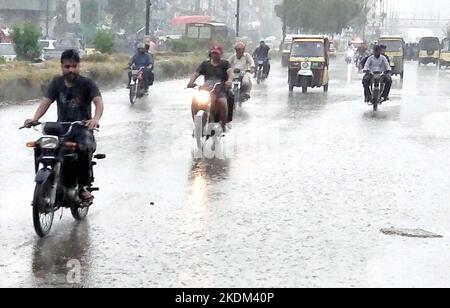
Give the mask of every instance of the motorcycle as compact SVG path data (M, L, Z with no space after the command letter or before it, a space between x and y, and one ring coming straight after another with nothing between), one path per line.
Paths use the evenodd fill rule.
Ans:
M238 105L242 107L242 102L243 103L249 99L245 99L242 95L243 83L243 79L245 75L248 72L243 72L239 69L235 69L234 72L234 77L232 87L232 92L234 103L234 109L236 109Z
M345 60L347 64L348 65L352 64L353 60L355 56L355 54L353 50L349 50L346 54Z
M137 101L137 99L140 99L144 97L144 96L148 96L148 90L145 85L145 69L146 68L142 67L138 69L132 68L131 70L132 76L130 86L130 92L129 96L130 98L130 102L133 106Z
M378 106L382 104L384 100L383 101L382 94L384 90L385 86L385 85L382 81L383 73L381 72L374 72L370 87L371 93L370 103L369 104L373 106L373 110L375 113L378 109Z
M218 87L223 86L223 83L220 82L207 84L201 87L197 86L192 87L200 89L193 99L193 103L197 106L198 111L194 117L194 131L193 136L196 142L197 149L203 153L206 142L213 137L212 151L214 151L216 146L223 134L223 131L220 123L215 119L219 118L211 112L212 97L212 93L214 93Z
M46 236L50 233L53 223L55 212L62 208L66 208L70 209L73 218L80 221L85 219L93 202L83 202L80 197L81 187L77 185L76 170L78 161L77 144L71 141L70 137L74 127L79 126L84 127L85 123L81 121L78 122L68 123L63 122L59 123L42 123L36 122L20 128L36 127L40 125L45 128L48 126L62 128L68 127L67 133L60 135L44 135L36 141L27 143L26 147L34 149L35 155L35 182L36 182L32 205L33 219L34 228L38 236L42 238ZM90 185L86 188L90 192L99 191L99 188L92 187L94 180L93 167L97 162L92 162L90 169ZM106 155L102 154L98 154L93 157L98 160L106 159Z
M257 70L256 75L257 83L258 85L262 83L266 78L266 77L264 74L264 69L267 64L268 60L269 59L257 59L256 64L257 62Z

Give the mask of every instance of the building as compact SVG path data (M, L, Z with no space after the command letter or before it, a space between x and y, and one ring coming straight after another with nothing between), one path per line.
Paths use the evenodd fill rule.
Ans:
M31 22L42 29L43 35L45 32L47 16L47 4L48 8L49 14L53 14L55 12L56 4L56 0L29 0L25 1L11 0L0 0L0 23L7 25L19 24L25 21Z

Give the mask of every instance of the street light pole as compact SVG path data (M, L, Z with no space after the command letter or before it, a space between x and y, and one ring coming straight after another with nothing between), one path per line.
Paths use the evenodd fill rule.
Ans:
M287 6L288 4L288 0L284 0L283 5L284 6L283 11L283 28L282 30L283 40L281 44L283 45L287 35L287 16L288 10Z
M46 3L46 39L50 38L49 37L49 1L51 0L47 0Z
M239 38L240 36L240 0L237 0L236 18L236 37Z
M147 0L146 3L146 35L150 35L150 23L151 11L151 7L152 5L151 0Z

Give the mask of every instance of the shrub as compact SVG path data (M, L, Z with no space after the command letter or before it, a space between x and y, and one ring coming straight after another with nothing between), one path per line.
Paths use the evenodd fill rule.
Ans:
M112 54L114 51L114 37L112 33L107 31L102 30L98 30L95 35L93 41L93 43L96 49L102 53L107 54Z
M183 52L181 53L188 52L192 52L205 51L207 50L207 46L203 43L193 39L187 38L183 38L179 40L175 40L171 42L171 51L174 52Z
M6 64L6 59L2 56L0 56L0 64Z
M14 26L11 37L14 44L14 47L18 58L24 60L32 60L40 57L42 53L42 47L39 41L41 34L40 30L37 27L30 23L26 23L22 26Z
M97 54L92 54L83 58L83 61L87 62L91 62L98 63L106 62L111 59L110 58L109 56L104 54L96 53Z

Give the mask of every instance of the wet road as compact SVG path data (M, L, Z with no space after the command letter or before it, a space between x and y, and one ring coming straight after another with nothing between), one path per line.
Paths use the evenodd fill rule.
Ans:
M254 89L253 100L238 111L232 131L225 140L225 159L195 160L192 156L190 109L191 90L184 90L185 81L164 82L154 87L148 100L130 108L125 89L104 94L107 107L101 131L97 136L99 151L108 154L108 159L99 163L95 173L101 190L86 222L76 224L67 210L60 221L57 217L50 237L40 240L35 236L32 225L30 204L33 190L33 154L22 145L38 136L34 131L17 131L19 124L33 113L36 105L0 106L0 282L0 286L119 287L364 287L391 286L395 287L450 286L450 176L450 72L438 72L433 66L418 68L413 62L407 65L404 85L395 79L390 103L384 104L376 115L362 101L361 77L347 69L343 59L332 62L332 81L328 95L317 89L303 96L298 88L290 97L286 83L286 72L276 64L269 82ZM381 228L423 228L443 235L444 239L430 240L389 237L380 233ZM54 110L46 120L54 119Z

